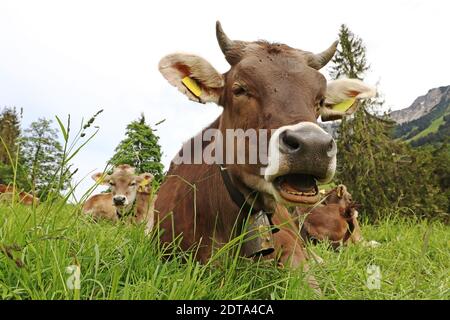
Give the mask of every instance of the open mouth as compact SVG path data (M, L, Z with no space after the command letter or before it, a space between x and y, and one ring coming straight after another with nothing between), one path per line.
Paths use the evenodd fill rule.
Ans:
M293 203L304 204L315 204L320 200L319 189L318 189L315 177L310 175L300 174L287 174L289 175L278 176L274 181L274 185L283 199Z
M118 208L122 208L126 206L128 204L124 203L117 203L113 202L113 206L117 207Z

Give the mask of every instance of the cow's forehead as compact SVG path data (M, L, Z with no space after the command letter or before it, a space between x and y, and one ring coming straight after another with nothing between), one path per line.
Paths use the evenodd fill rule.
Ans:
M130 181L136 178L136 175L133 173L127 170L118 170L120 171L115 171L111 176L114 180L127 182L125 181Z
M250 56L243 59L234 69L234 75L238 76L239 78L248 79L268 78L273 81L287 79L288 75L291 79L300 78L306 78L312 81L317 81L321 82L326 79L322 74L306 65L299 59L295 57L284 56L280 56L273 58L259 58L254 56Z
M258 41L252 43L248 45L244 51L243 58L244 59L251 57L257 58L263 62L283 65L288 66L293 64L298 64L307 65L307 61L303 51L289 47L288 45L277 43L271 43L264 41Z
M257 42L250 45L246 50L240 62L233 67L234 74L246 79L259 78L264 78L268 77L274 81L282 78L286 75L302 78L306 78L316 82L320 85L326 83L325 77L318 71L308 65L305 56L303 52L283 44L271 44L263 42Z

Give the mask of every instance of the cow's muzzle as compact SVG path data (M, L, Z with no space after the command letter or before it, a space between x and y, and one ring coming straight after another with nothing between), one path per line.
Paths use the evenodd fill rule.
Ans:
M320 180L326 178L326 176L330 162L336 155L336 144L332 136L318 127L306 127L302 126L294 130L288 129L281 132L279 136L279 145L280 155L288 161L293 172L300 172L305 175L310 175L315 177Z
M127 204L127 200L126 196L122 195L117 195L113 197L113 202L115 206L123 206Z
M326 132L316 124L308 122L303 122L298 124L290 126L286 126L278 129L271 138L269 154L269 165L265 174L265 179L273 184L278 196L288 202L296 204L313 204L320 200L319 189L318 191L317 182L328 182L334 175L336 160L337 147L335 142L331 135Z

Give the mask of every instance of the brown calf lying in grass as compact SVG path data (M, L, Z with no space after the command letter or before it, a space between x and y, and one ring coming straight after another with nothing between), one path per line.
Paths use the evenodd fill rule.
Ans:
M309 241L315 243L318 241L329 241L334 249L346 244L349 242L354 243L358 242L362 240L361 233L357 217L358 213L357 209L359 206L352 199L351 195L343 184L333 189L326 194L322 205L312 209L304 208L296 208L295 213L303 223L300 230L300 234L305 241Z
M22 191L20 191L12 186L1 184L0 185L0 202L11 202L13 197L14 196L18 198L19 203L26 205L33 205L33 203L38 204L39 204L39 198L32 195L32 194Z
M113 169L112 175L105 175L101 173L95 173L92 177L97 183L109 186L111 191L107 193L98 194L90 197L85 203L83 207L83 212L91 216L95 219L106 219L116 221L124 217L131 216L131 220L138 223L149 220L153 221L153 210L155 197L152 197L150 184L153 179L153 175L149 173L144 173L140 175L135 175L135 169L128 165L120 165Z

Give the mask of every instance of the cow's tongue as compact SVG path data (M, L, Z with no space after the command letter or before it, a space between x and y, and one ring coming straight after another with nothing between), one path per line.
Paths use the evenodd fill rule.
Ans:
M310 195L316 195L316 182L313 176L300 174L291 174L280 177L280 185L279 183L280 188L289 193L295 194Z

